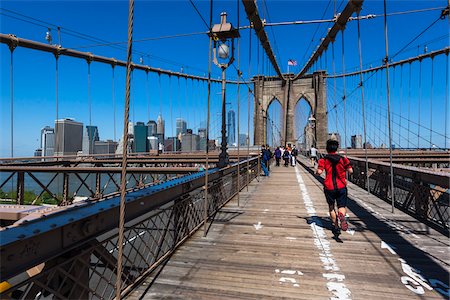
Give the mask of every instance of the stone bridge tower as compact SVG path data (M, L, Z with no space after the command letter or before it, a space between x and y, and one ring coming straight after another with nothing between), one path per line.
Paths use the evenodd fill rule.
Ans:
M315 122L314 135L318 148L324 149L328 136L328 132L326 86L325 71L319 71L293 81L292 79L284 82L278 77L254 77L255 110L254 115L254 145L261 145L265 143L266 139L267 112L270 105L273 101L277 100L281 103L282 111L282 133L281 140L284 145L288 143L297 144L295 133L294 119L296 104L303 98L310 105L312 113L316 120Z

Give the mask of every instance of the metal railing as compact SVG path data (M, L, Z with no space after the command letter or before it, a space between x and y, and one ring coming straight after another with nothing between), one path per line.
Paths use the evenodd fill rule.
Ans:
M393 164L394 184L394 206L440 232L448 236L450 233L450 173L441 172L397 164ZM391 204L390 170L389 163L368 159L369 177L369 187L370 193ZM348 157L354 170L353 174L348 176L349 181L364 189L367 189L366 162L364 158ZM308 157L307 151L301 151L301 154ZM319 153L319 158L323 157L323 153Z
M393 168L394 180L394 193L395 206L405 212L413 216L417 219L431 226L442 233L449 235L450 208L449 193L450 173L430 171L414 167L405 166L394 164ZM392 193L390 185L390 176L389 163L369 160L369 185L371 193L390 203ZM365 189L367 188L367 178L365 174L365 159L349 157L354 170L353 174L349 176L349 180L355 184Z
M0 294L1 298L24 299L41 299L51 296L58 299L110 299L114 298L118 249L117 241L118 197L79 206L68 207L67 211L54 214L41 219L16 226L11 226L1 232L1 270L0 274L3 287L10 287ZM238 186L242 189L258 175L257 158L251 158L249 162L245 160L223 169L214 169L209 171L207 206L205 206L204 171L175 179L127 194L126 218L122 282L122 295L126 294L141 280L155 272L172 253L204 223L206 217L211 220L217 211L238 193Z

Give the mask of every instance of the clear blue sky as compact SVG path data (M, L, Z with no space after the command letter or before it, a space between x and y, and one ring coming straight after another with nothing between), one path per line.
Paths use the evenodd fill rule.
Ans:
M0 5L0 32L45 43L46 28L50 26L54 43L58 43L57 30L51 24L62 27L61 46L123 60L127 59L125 47L95 46L99 39L110 42L125 42L127 38L128 1L2 1ZM198 75L206 75L208 68L208 38L204 33L185 37L157 39L164 36L203 32L208 29L189 1L135 1L134 40L157 38L153 40L135 43L133 59L137 64L142 55L146 65ZM46 125L53 126L56 117L55 96L55 59L51 54L18 47L14 52L14 156L30 156L39 145L39 130ZM156 118L161 111L166 122L166 136L172 135L176 117L182 117L188 121L188 128L198 129L206 120L206 83L151 74L147 80L145 72L135 71L133 83L131 121L145 121ZM419 63L413 64L410 103L410 131L418 132L413 123L419 121L418 101L421 97L420 122L423 126L418 146L429 147L429 133L423 127L430 127L431 112L433 131L444 133L445 55L435 59L433 101L430 102L431 59L422 62L422 94L419 98L418 81ZM89 118L87 62L78 59L61 56L59 67L59 118L72 117L88 126ZM282 70L287 71L287 59L296 59L299 66L290 70L298 72L331 24L266 27L268 35ZM335 4L339 12L347 1L267 1L257 1L261 16L269 22L275 22L332 18ZM114 139L114 118L112 96L112 71L109 65L91 63L92 125L98 125L101 139ZM389 17L389 47L391 56L439 17L440 10ZM0 157L10 157L11 112L10 107L10 52L7 45L0 44L1 85L0 94L1 104ZM374 143L382 142L385 129L385 86L375 95L375 82L380 86L384 77L378 74L367 80L368 134ZM384 56L383 17L362 21L363 64L377 66ZM275 75L253 34L249 75L249 30L242 30L241 35L241 68L245 78L260 73ZM428 51L448 46L448 20L440 20L410 46L412 48L397 55L393 61L413 56L422 51L426 42ZM125 79L125 68L116 68L115 76L116 122L116 139L122 134ZM231 1L214 1L213 23L219 23L220 11L227 11L229 20L237 27L237 3L240 5L240 26L249 25L241 2ZM355 70L359 63L357 49L356 22L350 22L345 33L345 61L347 70ZM446 6L448 1L388 1L388 12L394 12ZM348 135L362 133L359 103L360 92L356 91L348 101ZM396 68L396 75L390 74L397 85L392 94L394 112L406 118L407 88L399 89L400 68ZM212 88L211 137L219 136L220 86L215 83ZM248 112L246 87L241 87L241 133L247 133ZM365 1L362 14L383 14L383 1ZM330 113L330 131L336 130L335 111L339 112L338 132L343 130L342 118L343 108L341 104ZM230 85L227 92L229 107L237 111L237 92L235 86ZM193 1L204 19L209 23L209 1ZM336 73L342 72L340 34L335 46ZM303 102L297 109L304 119L296 123L300 133L306 119L308 106ZM406 146L407 131L398 125L396 133L401 145ZM316 67L332 72L331 50L327 52L327 61ZM328 79L328 102L334 104L333 81ZM349 78L346 83L347 93L357 86L357 78ZM271 108L268 113L275 121L279 120L279 108ZM337 99L343 95L343 80L337 80ZM434 143L443 147L444 138L437 134L432 137ZM229 68L228 79L236 79L236 69ZM213 66L213 77L217 79L220 75L218 68ZM407 79L408 69L407 65L403 71L403 81ZM91 40L80 37L80 33L91 36ZM253 129L251 112L251 134ZM413 144L417 146L417 135ZM407 122L402 118L404 128Z

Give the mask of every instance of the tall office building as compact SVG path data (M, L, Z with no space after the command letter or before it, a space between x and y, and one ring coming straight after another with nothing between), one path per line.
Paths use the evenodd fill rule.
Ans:
M150 120L147 122L148 134L147 132L147 137L155 137L157 134L157 125L156 121L152 120Z
M147 152L148 148L147 143L147 139L148 129L144 122L137 122L135 126L134 127L134 135L133 152L137 153L142 152Z
M41 157L42 155L42 150L43 149L40 148L36 149L34 153L34 157Z
M95 142L99 141L98 127L97 126L93 126L87 125L84 132L82 146L83 154L94 154L95 152L94 148L95 146Z
M354 149L361 149L363 145L362 140L362 136L360 135L354 135L352 136L351 137L351 148Z
M162 145L164 145L164 139L165 127L165 123L163 119L161 114L160 113L157 119L157 131L158 143Z
M55 120L55 156L70 155L75 155L82 150L83 132L83 123L77 122L73 119L66 118L66 119Z
M54 155L55 145L55 133L54 128L49 127L51 126L47 126L42 129L41 130L41 148L39 148L43 151L41 152L41 156L52 156Z
M186 133L187 129L187 122L181 118L177 118L176 121L176 136L178 137L183 134Z
M248 138L247 134L239 134L239 145L242 146L246 146L248 145L247 136Z
M164 142L164 151L167 152L177 152L181 150L181 144L179 139L177 138L179 137L167 137Z
M147 138L148 142L149 150L156 150L157 152L158 148L158 138L155 136L150 136L148 137Z
M118 143L114 141L110 140L105 140L107 141L95 141L94 144L94 154L113 154L115 153L118 146Z
M188 133L182 135L181 140L181 151L184 152L191 152L198 151L199 149L199 143L200 139L198 135L190 133L189 134L189 130Z
M206 128L200 128L198 129L199 143L199 150L206 150L207 140Z
M229 113L228 114L227 131L228 137L227 141L229 145L234 145L236 142L236 122L234 109L227 112Z

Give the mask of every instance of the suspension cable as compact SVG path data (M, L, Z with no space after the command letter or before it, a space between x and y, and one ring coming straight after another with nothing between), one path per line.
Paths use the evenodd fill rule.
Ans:
M114 139L115 143L117 141L116 136L116 109L115 90L115 66L116 65L112 64L112 93L113 111L113 125L114 135Z
M360 82L359 84L361 88L361 96L362 116L363 120L364 140L365 163L366 171L365 169L366 175L367 192L370 194L369 173L368 161L367 146L367 139L366 120L365 109L364 88L362 70L363 66L362 65L362 53L361 40L360 25L360 21L358 17L357 22L357 26L358 44L359 59L360 65ZM359 16L359 10L358 12L358 16Z
M445 106L445 131L444 144L444 148L447 149L447 143L448 137L447 133L448 127L448 116L449 96L449 56L447 53L446 58L446 87Z
M208 59L208 64L207 99L207 113L206 136L206 146L205 153L206 157L205 168L205 182L204 191L205 189L204 198L204 231L203 236L206 237L207 231L208 209L209 205L208 198L208 186L209 164L209 139L210 121L211 87L211 78L212 56L212 37L210 34L209 38ZM210 0L210 15L209 26L210 32L212 29L212 24L213 4L213 0Z
M402 116L402 111L403 93L403 66L402 64L400 71L400 116L399 120L400 126L401 128ZM399 129L399 147L402 148L401 145L401 129Z
M129 115L130 93L132 58L132 44L133 28L134 6L134 0L129 0L128 29L128 38L126 76L126 90L125 99L124 120L123 149L122 158L121 181L120 215L119 216L118 241L118 250L116 284L116 299L121 300L122 272L123 242L124 238L125 208L126 181L128 142L128 125Z
M434 81L434 58L432 58L431 61L431 82L430 101L430 149L434 148L433 147L432 138L432 132L433 132L432 128L433 112L432 114L433 104L433 99Z
M56 148L59 142L58 135L58 129L59 121L58 123L59 115L59 56L57 53L55 56L55 102L56 118L54 135L55 137L54 149L54 153L51 155L55 155L57 153L55 153L57 148Z
M418 123L421 124L421 109L422 91L422 61L420 61L419 64L419 92L418 111ZM420 136L420 126L419 124L418 131L418 137ZM420 142L419 137L417 147L420 148Z
M247 99L247 108L248 112L247 119L247 180L246 189L248 193L248 188L250 180L249 166L250 152L250 115L251 117L250 108L251 102L250 100L251 96L251 92L250 88L248 88ZM248 57L248 74L250 80L251 69L251 65L252 43L252 31L250 27L249 30L249 43L248 50L249 48Z
M346 76L343 76L343 92L344 112L344 139L345 153L347 156L347 125L346 106ZM341 31L342 43L342 65L343 73L345 73L345 48L344 31Z
M240 63L241 59L240 58L240 39L241 41L240 37L237 42L237 57L238 55L237 62L238 66L237 67L238 71L237 72L238 77L237 80L237 119L238 117L237 124L237 150L238 162L237 177L238 175L237 184L237 205L239 208L240 204L240 77L241 79ZM239 29L240 23L240 11L239 0L236 0L237 6L237 25Z
M11 150L10 148L11 158L15 157L14 156L14 75L13 71L14 67L14 57L13 53L16 46L15 44L11 44L9 45L10 53L10 115L10 142ZM12 197L12 190L11 192L11 199Z
M389 142L390 167L390 173L391 191L392 209L392 213L394 213L394 202L395 202L393 170L392 159L392 139L391 116L390 98L389 75L389 70L388 66L389 64L388 31L387 22L386 9L387 11L386 4L386 0L384 0L384 15L385 13L384 22L385 49L386 55L385 59L386 69L386 86L387 94L388 116Z
M411 118L410 114L411 110L410 111L411 105L410 107L411 97L411 87L412 69L412 63L410 63L409 67L409 71L408 90L408 120L412 119ZM408 148L410 148L410 123L409 121L407 126L408 134L407 141L408 143Z
M91 88L91 62L88 58L87 63L88 68L87 75L87 88L88 104L89 122L89 126L88 135L89 147L88 154L93 154L93 148L94 134L95 134L92 130L92 109Z

